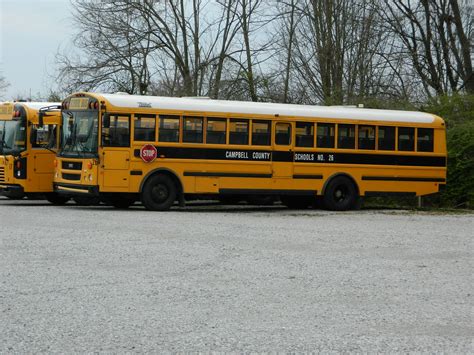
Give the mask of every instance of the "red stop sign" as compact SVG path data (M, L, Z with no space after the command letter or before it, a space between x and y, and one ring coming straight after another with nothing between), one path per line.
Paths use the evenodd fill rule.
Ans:
M157 156L157 150L154 145L149 144L145 144L147 145L142 146L140 150L140 156L143 161L147 163L151 162L155 160Z

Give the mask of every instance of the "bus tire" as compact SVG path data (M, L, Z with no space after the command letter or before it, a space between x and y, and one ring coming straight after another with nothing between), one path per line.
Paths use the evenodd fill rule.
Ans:
M330 181L325 190L323 198L324 207L329 210L338 211L343 211L351 209L354 209L357 205L359 198L355 184L348 177L342 176L337 176Z
M176 199L177 195L177 190L176 186L173 181L170 177L162 174L158 174L149 178L144 185L141 195L141 200L146 209L154 211L160 211L169 210L173 204Z
M47 201L54 205L63 205L67 203L69 201L70 197L68 197L56 194L57 193L47 193L45 196Z

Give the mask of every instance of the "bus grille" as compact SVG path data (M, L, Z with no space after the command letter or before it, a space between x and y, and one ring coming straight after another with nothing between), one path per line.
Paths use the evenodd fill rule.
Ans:
M5 182L5 170L4 166L0 166L0 182Z
M82 162L76 162L66 161L62 161L62 169L69 170L81 170L82 168Z
M74 174L62 173L62 178L66 180L76 181L80 181L81 179L81 175L79 174Z

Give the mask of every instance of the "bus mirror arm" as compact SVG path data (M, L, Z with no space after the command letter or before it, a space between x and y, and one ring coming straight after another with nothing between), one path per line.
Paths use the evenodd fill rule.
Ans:
M110 115L107 113L106 112L103 116L103 128L110 128Z

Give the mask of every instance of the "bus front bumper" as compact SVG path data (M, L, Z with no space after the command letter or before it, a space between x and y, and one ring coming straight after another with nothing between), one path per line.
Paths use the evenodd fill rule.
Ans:
M72 184L56 183L52 186L54 186L54 191L59 194L70 195L83 195L87 194L89 195L98 196L99 194L99 190L98 186L78 185Z

